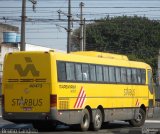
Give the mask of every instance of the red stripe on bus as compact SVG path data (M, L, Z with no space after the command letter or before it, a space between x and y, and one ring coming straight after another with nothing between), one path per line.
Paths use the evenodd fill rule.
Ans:
M75 108L78 101L80 95L83 88L82 86L81 89L79 93L78 97L74 106L74 108Z
M85 96L83 98L82 102L80 106L80 109L82 107L84 102L86 98L86 93Z
M78 103L77 108L79 108L81 100L84 98L82 97L86 94L85 93L83 89L81 96L80 95L80 99Z

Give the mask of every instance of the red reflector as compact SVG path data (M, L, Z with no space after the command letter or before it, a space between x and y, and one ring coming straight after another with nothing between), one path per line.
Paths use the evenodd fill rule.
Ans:
M57 107L57 95L50 95L50 107Z

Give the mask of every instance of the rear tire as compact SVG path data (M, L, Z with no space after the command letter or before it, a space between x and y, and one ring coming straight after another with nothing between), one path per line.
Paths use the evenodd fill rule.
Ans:
M101 110L99 109L97 109L94 117L93 118L92 129L95 131L97 131L101 128L103 119Z
M86 109L85 108L82 112L82 117L80 125L80 129L83 131L87 131L90 125L90 115L88 110Z
M138 116L136 119L133 119L129 121L130 125L134 127L139 127L143 125L145 121L146 117L146 114L144 110L140 108Z

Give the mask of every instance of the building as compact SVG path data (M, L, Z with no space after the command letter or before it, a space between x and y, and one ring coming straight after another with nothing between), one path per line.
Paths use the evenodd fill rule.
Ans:
M1 84L2 86L1 82L2 78L3 67L4 57L6 53L15 51L19 51L18 47L18 43L14 42L5 42L4 39L4 33L6 32L17 33L19 32L19 28L15 26L13 26L6 24L0 23L0 96L1 94Z

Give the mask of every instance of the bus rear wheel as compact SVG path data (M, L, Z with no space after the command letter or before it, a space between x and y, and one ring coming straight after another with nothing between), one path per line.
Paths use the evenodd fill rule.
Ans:
M136 119L133 119L129 121L130 125L134 127L139 127L143 125L145 121L146 115L145 111L141 108L140 109L138 115Z
M94 117L93 116L93 121L92 126L91 126L94 131L97 131L101 128L102 124L103 116L102 118L102 113L100 109L97 109Z
M90 125L90 114L88 110L86 109L85 108L82 112L82 117L80 125L80 129L83 131L87 131Z

